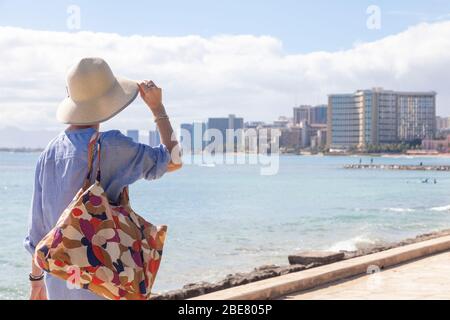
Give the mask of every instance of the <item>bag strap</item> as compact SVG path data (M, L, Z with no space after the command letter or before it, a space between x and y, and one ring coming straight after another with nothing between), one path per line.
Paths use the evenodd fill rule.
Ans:
M122 189L122 191L120 195L120 204L124 206L129 204L129 188L130 187L126 186Z
M84 189L88 188L90 184L90 177L91 179L94 163L95 158L94 160L95 147L97 147L97 167L96 174L97 172L96 180L100 182L101 177L100 166L100 154L101 154L99 138L100 134L97 130L96 132L94 132L90 139L88 146L88 172L87 176L85 180Z
M84 185L84 189L89 188L90 184L90 178L91 178L94 165L94 157L95 147L97 147L97 162L96 179L99 183L101 180L101 170L100 168L101 154L100 133L96 130L91 137L88 146L88 173ZM126 185L122 190L120 197L120 202L123 206L129 204L129 189Z

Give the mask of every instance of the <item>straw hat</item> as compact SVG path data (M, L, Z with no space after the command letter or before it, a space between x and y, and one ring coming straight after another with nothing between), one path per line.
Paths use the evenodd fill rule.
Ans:
M84 125L88 125L106 121L121 111L131 103L136 97L139 92L137 82L122 78L115 77L107 63L102 58L83 58L70 69L67 76L67 81L68 97L61 102L57 111L57 119L61 122L69 124Z

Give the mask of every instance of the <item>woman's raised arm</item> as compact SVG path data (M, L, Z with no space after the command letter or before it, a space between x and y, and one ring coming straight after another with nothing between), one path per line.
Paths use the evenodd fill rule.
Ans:
M139 84L139 88L141 97L152 112L160 134L162 143L167 147L171 155L171 160L168 165L167 170L168 172L180 169L182 166L180 147L163 104L162 103L162 90L155 85L153 81L144 81Z

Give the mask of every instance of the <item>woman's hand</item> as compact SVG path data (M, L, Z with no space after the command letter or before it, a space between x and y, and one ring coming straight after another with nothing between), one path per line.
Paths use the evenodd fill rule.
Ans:
M162 90L155 85L153 81L148 81L146 80L138 84L141 97L150 109L155 117L165 114L165 110L162 104Z
M31 281L31 287L30 300L47 300L47 296L45 283L44 280L39 280L41 281Z

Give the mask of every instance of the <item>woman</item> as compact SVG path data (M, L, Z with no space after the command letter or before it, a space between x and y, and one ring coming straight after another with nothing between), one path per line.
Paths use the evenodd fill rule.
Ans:
M124 187L142 178L149 180L159 178L167 171L174 171L181 167L178 144L162 102L162 91L151 81L144 81L138 84L130 80L114 77L107 63L99 58L83 58L69 72L67 78L68 96L58 107L57 117L61 122L69 124L68 128L51 141L39 158L36 168L34 189L28 234L25 240L25 247L33 256L36 245L55 225L60 215L82 186L88 170L87 159L87 150L90 137L99 129L100 123L109 119L125 108L137 97L138 93L151 111L160 133L162 144L156 147L152 147L132 141L117 130L108 131L100 133L101 154L102 186L110 199L118 199L121 191ZM31 300L51 299L100 299L100 297L85 289L70 289L64 281L43 272L32 260L32 267L29 276L31 287Z

